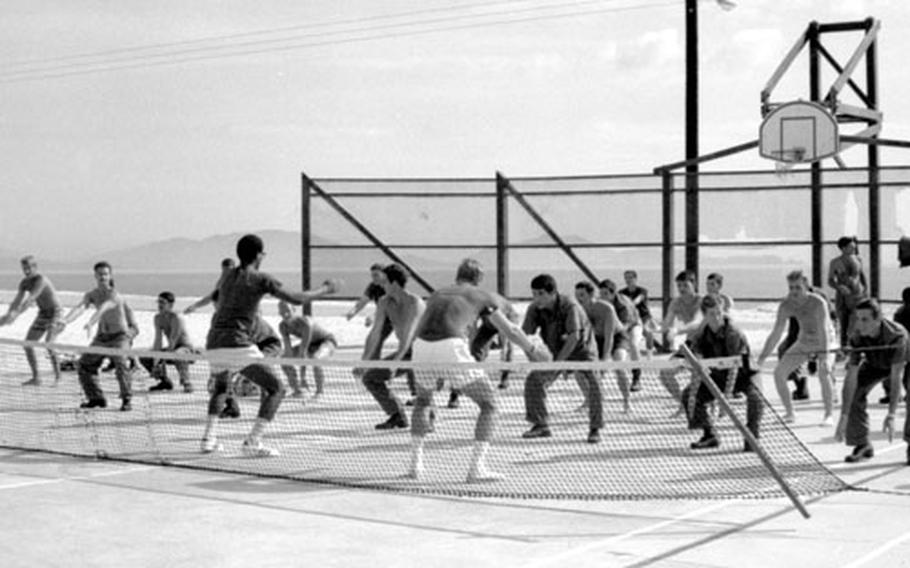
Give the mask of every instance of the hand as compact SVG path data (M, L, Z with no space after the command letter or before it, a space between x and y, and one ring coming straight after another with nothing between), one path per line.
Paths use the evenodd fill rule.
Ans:
M183 314L186 315L193 313L195 310L193 306L188 306L183 310Z
M544 345L534 345L526 354L529 360L533 362L549 362L553 360L552 354L550 352Z
M883 432L887 433L889 442L890 444L893 440L894 428L894 415L889 413L885 418L883 422Z
M836 441L840 442L844 441L847 425L847 415L842 414L835 429L834 438Z
M340 290L343 285L343 280L336 278L330 278L323 281L322 285L325 289L325 294L335 294Z

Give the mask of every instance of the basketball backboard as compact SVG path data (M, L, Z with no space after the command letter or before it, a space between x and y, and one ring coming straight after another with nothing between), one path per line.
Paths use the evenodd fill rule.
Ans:
M826 108L816 103L805 101L796 101L780 105L767 114L760 127L759 140L760 156L779 162L794 163L804 163L813 162L837 154L840 149L837 120Z

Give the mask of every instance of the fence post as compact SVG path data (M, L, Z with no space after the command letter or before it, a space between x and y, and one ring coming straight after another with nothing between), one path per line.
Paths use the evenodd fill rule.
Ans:
M662 318L666 313L671 298L674 264L674 253L673 242L675 233L674 226L673 175L671 171L665 169L661 171L662 181L662 219L663 223L662 242Z
M496 259L497 281L497 292L504 297L509 297L509 250L508 227L508 200L507 186L509 182L498 170L496 176Z
M302 278L301 285L303 290L309 290L311 286L311 262L312 264L311 252L311 180L305 173L301 173L301 272ZM305 315L312 315L312 303L307 301L302 308Z

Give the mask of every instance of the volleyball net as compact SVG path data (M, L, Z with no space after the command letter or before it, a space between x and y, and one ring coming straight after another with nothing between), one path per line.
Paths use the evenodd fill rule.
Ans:
M375 429L388 418L357 376L366 361L263 359L286 382L281 365L307 369L306 380L312 393L316 368L324 375L324 391L317 399L286 396L265 434L266 443L280 451L279 457L245 458L240 447L258 413L260 398L256 389L242 386L235 388L240 417L219 419L218 437L224 446L223 452L204 454L199 450L208 410L210 370L214 360L210 356L90 348L58 344L52 346L64 369L55 383L46 345L0 338L0 444L4 447L282 478L361 488L449 495L546 499L677 499L770 498L784 496L787 491L804 496L840 491L848 487L809 451L760 394L759 452L744 450L747 399L730 397L706 406L714 421L718 447L690 449L702 431L689 429L685 413L666 385L671 377L681 389L700 376L681 360L642 361L635 363L488 363L467 365L484 371L495 388L497 412L495 433L487 459L488 466L506 477L491 483L467 483L465 479L472 449L478 406L464 395L452 409L447 386L435 393L433 432L427 435L424 456L426 471L419 481L403 478L409 463L411 436L408 428ZM141 366L132 370L132 411L121 412L115 371L100 371L99 380L108 402L107 408L80 409L84 399L78 378L79 358L89 353L110 357L154 357L188 361L193 393L180 389L174 367L167 368L175 390L149 393L149 387L157 383ZM547 373L553 378L547 393L551 437L526 440L525 382L530 372ZM604 423L601 443L588 443L589 419L582 392L573 376L592 370L602 386ZM639 390L631 393L631 408L625 412L617 377L640 368ZM22 386L31 376L23 348L35 347L42 378L40 386ZM412 370L442 379L453 376L453 368L407 362ZM389 388L402 403L412 398L405 373L390 380ZM699 361L709 371L735 368L739 359ZM403 370L403 363L370 362L369 367Z

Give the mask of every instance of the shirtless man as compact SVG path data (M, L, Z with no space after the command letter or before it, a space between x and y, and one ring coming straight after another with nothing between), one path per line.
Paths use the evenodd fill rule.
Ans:
M620 320L612 303L596 297L594 287L591 283L583 281L575 284L575 298L584 310L590 320L597 348L599 361L625 361L628 357L629 339L624 326ZM623 368L616 372L618 385L623 399L623 412L627 413L630 409L630 382L629 375ZM577 372L576 379L585 397L584 408L589 407L587 384Z
M781 356L774 371L775 384L785 410L784 421L792 423L795 419L790 392L787 383L787 379L791 372L810 359L812 355L817 355L818 375L820 380L824 407L823 425L833 425L833 387L832 376L837 341L833 325L829 317L827 303L820 295L810 292L808 280L802 271L794 271L787 275L789 295L781 301L773 329L767 339L757 362L759 368L778 344L790 318L795 318L799 326L799 330L796 342Z
M500 480L503 476L486 468L485 460L494 431L497 411L496 390L482 369L459 368L459 363L469 363L474 361L469 349L466 330L475 325L479 317L485 317L502 335L525 351L531 361L544 361L549 359L549 354L541 348L536 348L528 337L502 313L500 303L494 295L476 287L482 276L482 268L475 259L465 259L458 267L455 285L438 290L431 295L418 325L413 345L413 361L438 363L445 366L447 373L444 381L476 402L480 409L475 428L475 444L467 476L468 483ZM421 369L417 374L418 396L412 413L412 453L408 477L418 479L424 472L423 456L425 439L429 426L428 410L432 403L433 392L438 388L437 381L440 369Z
M722 274L715 272L708 275L706 279L706 295L713 295L720 301L723 313L729 315L733 308L734 303L732 298L727 294L722 291L724 278Z
M859 301L867 296L868 287L861 259L858 254L858 239L854 236L843 236L838 239L837 244L841 254L830 261L827 279L828 284L835 290L835 307L840 341L842 345L846 345L852 328L855 307Z
M407 273L403 267L397 264L391 264L383 268L386 279L384 286L387 293L378 300L373 326L367 338L363 354L363 360L377 360L381 351L377 347L382 340L382 334L387 318L391 323L398 341L398 349L387 360L410 360L411 352L411 345L418 322L425 308L424 301L417 295L405 289L408 278ZM387 415L387 420L376 425L376 429L383 430L409 427L403 404L388 387L388 383L393 377L393 370L388 368L369 368L362 374L362 382Z
M263 355L256 343L256 328L259 317L259 301L267 294L296 305L300 305L336 291L338 286L337 281L328 281L314 291L286 292L279 281L270 275L259 271L260 265L265 256L263 241L256 235L248 234L239 239L236 249L240 265L222 276L217 292L217 307L207 338L206 349L211 356L226 355L260 360ZM241 445L243 454L250 457L269 457L278 455L278 451L263 444L261 438L266 427L274 418L284 396L284 387L270 365L252 361L247 365L213 360L211 364L214 382L208 408L208 417L201 444L202 453L217 452L221 447L215 435L217 420L226 406L233 374L237 370L259 387L262 394L258 415L250 433Z
M173 310L175 301L174 294L168 291L159 293L157 300L158 311L153 320L155 335L152 347L152 351L169 351L179 353L190 353L195 350L190 339L184 322L181 316ZM172 390L174 385L167 375L166 365L171 364L175 366L178 372L179 380L186 393L193 393L193 388L189 375L189 361L180 359L155 359L148 357L143 357L138 360L152 377L158 380L158 384L149 388L149 392ZM166 338L168 347L163 346Z
M129 349L132 339L138 335L138 329L131 309L115 289L111 265L104 261L94 264L94 274L97 284L96 288L86 293L81 301L66 314L62 321L64 326L74 321L90 306L94 306L97 310L85 327L88 331L97 321L98 327L97 332L90 345L124 350ZM78 376L87 401L81 404L81 408L106 407L107 403L99 383L97 373L106 357L113 363L122 401L120 411L131 411L132 379L125 355L105 355L88 352L81 355L78 362Z
M614 346L614 360L626 360L639 361L641 357L639 347L640 339L642 335L642 322L638 311L632 300L628 297L618 293L616 283L609 279L604 279L597 284L601 299L613 306L620 323L624 330L626 338L625 347L625 353L619 353L624 357L616 359L616 349ZM636 392L641 389L640 382L641 368L633 368L630 391Z
M661 324L661 328L665 338L665 345L671 352L675 352L684 342L690 338L698 328L701 321L700 303L702 298L696 291L695 287L696 283L695 275L690 271L682 271L675 278L678 296L672 299Z
M279 325L279 329L284 347L284 358L295 358L326 359L333 355L338 343L335 336L312 318L305 316L295 316L293 309L287 302L280 301L277 306L282 319ZM309 389L306 379L306 366L300 367L299 376L297 368L293 366L281 366L292 389L292 397L303 397L303 389ZM314 400L320 398L324 392L324 369L318 365L313 368L315 384ZM297 337L300 341L295 345L293 339Z
M25 341L39 341L43 336L46 343L52 343L62 328L60 320L62 309L52 282L37 271L37 262L33 256L29 255L22 258L20 262L24 277L19 285L18 292L4 316L0 317L0 326L10 324L34 302L38 309L38 314L26 333ZM37 359L33 347L25 347L24 351L32 374L31 378L22 385L40 385ZM58 360L54 351L48 350L56 384L60 379L60 372Z

